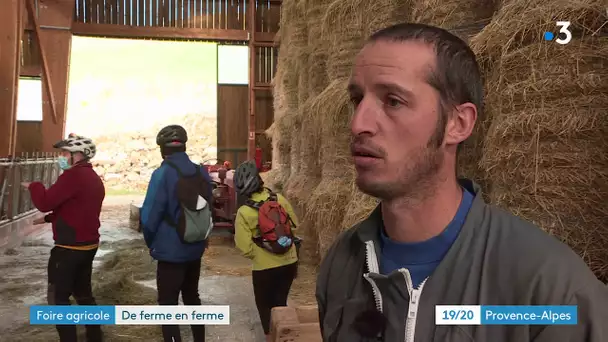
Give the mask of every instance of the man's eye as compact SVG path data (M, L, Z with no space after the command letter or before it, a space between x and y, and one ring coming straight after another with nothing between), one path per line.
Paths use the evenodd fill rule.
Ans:
M399 107L403 104L402 101L399 100L395 98L389 96L386 101L386 104L390 107L395 108Z

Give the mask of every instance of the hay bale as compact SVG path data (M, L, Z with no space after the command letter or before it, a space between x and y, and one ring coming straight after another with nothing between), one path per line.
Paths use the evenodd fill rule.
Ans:
M570 245L582 257L601 280L608 281L608 220L608 211L605 206L608 201L608 141L604 138L608 132L608 121L605 114L608 108L608 38L595 35L605 20L605 4L601 1L557 1L550 3L536 1L506 1L493 20L471 43L477 52L484 54L493 65L487 88L487 113L492 119L487 133L481 165L492 182L490 200L533 222ZM555 18L567 18L571 21L575 36L570 43L563 45L541 41L543 31L555 31Z
M326 37L329 48L327 62L327 73L331 80L346 78L350 75L354 58L363 45L367 37L372 33L380 29L405 20L409 3L397 0L381 0L377 1L359 0L346 1L334 0L328 5L327 10L322 22L322 35Z
M286 188L286 193L288 197L292 198L292 191L293 177L298 174L301 166L300 149L299 138L299 132L301 128L302 119L301 115L298 111L297 113L288 115L285 119L285 126L289 131L290 153L289 151L290 161L290 176L285 186Z
M272 141L272 166L271 170L265 173L264 181L268 186L276 191L281 192L287 179L289 176L289 151L290 147L289 142L284 140L281 136L277 126L276 120L265 132L266 136Z
M350 200L352 184L354 180L354 171L351 161L349 146L350 138L350 130L349 125L352 109L346 88L348 82L345 78L334 81L318 96L311 101L311 110L317 118L317 124L320 128L319 158L321 169L321 180L306 200L304 205L306 212L304 219L312 230L308 235L318 237L319 256L322 256L337 235L341 231L345 208L344 204Z
M348 229L352 227L356 224L366 219L379 203L379 200L366 194L365 194L358 189L355 183L353 183L351 189L351 199L346 206L346 210L344 214L344 218L342 222L342 229Z
M411 18L412 22L417 22L440 27L450 29L482 23L490 19L498 6L499 0L420 0L416 1L412 1L411 12Z
M326 88L329 83L329 77L327 74L326 63L329 53L330 45L327 38L323 33L323 28L319 24L322 20L329 6L329 2L325 0L308 0L307 18L308 32L308 42L309 52L308 69L307 74L309 78L308 83L308 94L309 98L315 97Z
M302 106L300 116L302 121L299 131L292 142L298 149L299 154L297 158L299 166L297 172L291 174L288 190L289 198L305 210L307 198L311 195L312 191L319 182L321 177L321 170L319 156L320 147L319 142L321 138L321 130L319 126L319 113L313 111L312 102L312 98Z
M313 192L307 202L307 210L304 218L308 223L314 227L314 234L309 234L309 236L317 238L318 255L321 259L325 254L335 239L343 230L343 222L347 207L344 205L351 200L352 192L349 190L352 185L354 178L352 174L345 174L344 177L337 177L323 178Z

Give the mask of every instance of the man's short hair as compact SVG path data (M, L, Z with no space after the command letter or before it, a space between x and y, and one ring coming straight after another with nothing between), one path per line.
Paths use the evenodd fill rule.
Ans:
M483 83L479 66L474 53L464 41L446 30L437 27L416 23L403 23L388 27L376 32L369 38L369 42L384 41L402 42L411 41L417 41L429 44L434 49L436 56L436 67L428 74L428 83L439 92L442 112L446 115L451 108L460 104L469 102L477 106L478 116L482 115L483 97ZM447 117L441 118L444 125Z

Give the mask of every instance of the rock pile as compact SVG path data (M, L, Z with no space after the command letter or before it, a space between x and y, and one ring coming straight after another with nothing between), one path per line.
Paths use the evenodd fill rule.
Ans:
M187 130L189 137L187 145L187 152L193 161L201 162L218 157L216 145L217 137L217 119L198 115L186 115L173 119L169 122L157 123L150 128L140 131L125 132L106 134L102 134L92 137L97 145L98 152L93 161L94 168L104 181L107 190L144 192L146 189L152 173L160 164L162 160L158 147L155 142L156 135L161 128L169 124L180 124Z

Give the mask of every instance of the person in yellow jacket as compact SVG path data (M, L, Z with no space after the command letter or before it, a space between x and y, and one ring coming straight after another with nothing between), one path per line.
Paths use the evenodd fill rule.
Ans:
M247 198L248 204L241 206L238 210L235 222L235 244L242 254L253 261L252 270L252 281L256 305L267 341L270 341L270 314L273 307L286 306L289 291L297 272L298 255L296 245L300 239L295 237L295 229L297 225L297 218L290 203L282 195L273 193L268 189L266 189L257 169L255 162L247 161L237 167L234 179L235 189L239 195ZM291 229L291 237L275 235L277 239L271 243L261 241L260 215L264 215L264 209L254 205L264 203L270 199L275 199L287 215Z

